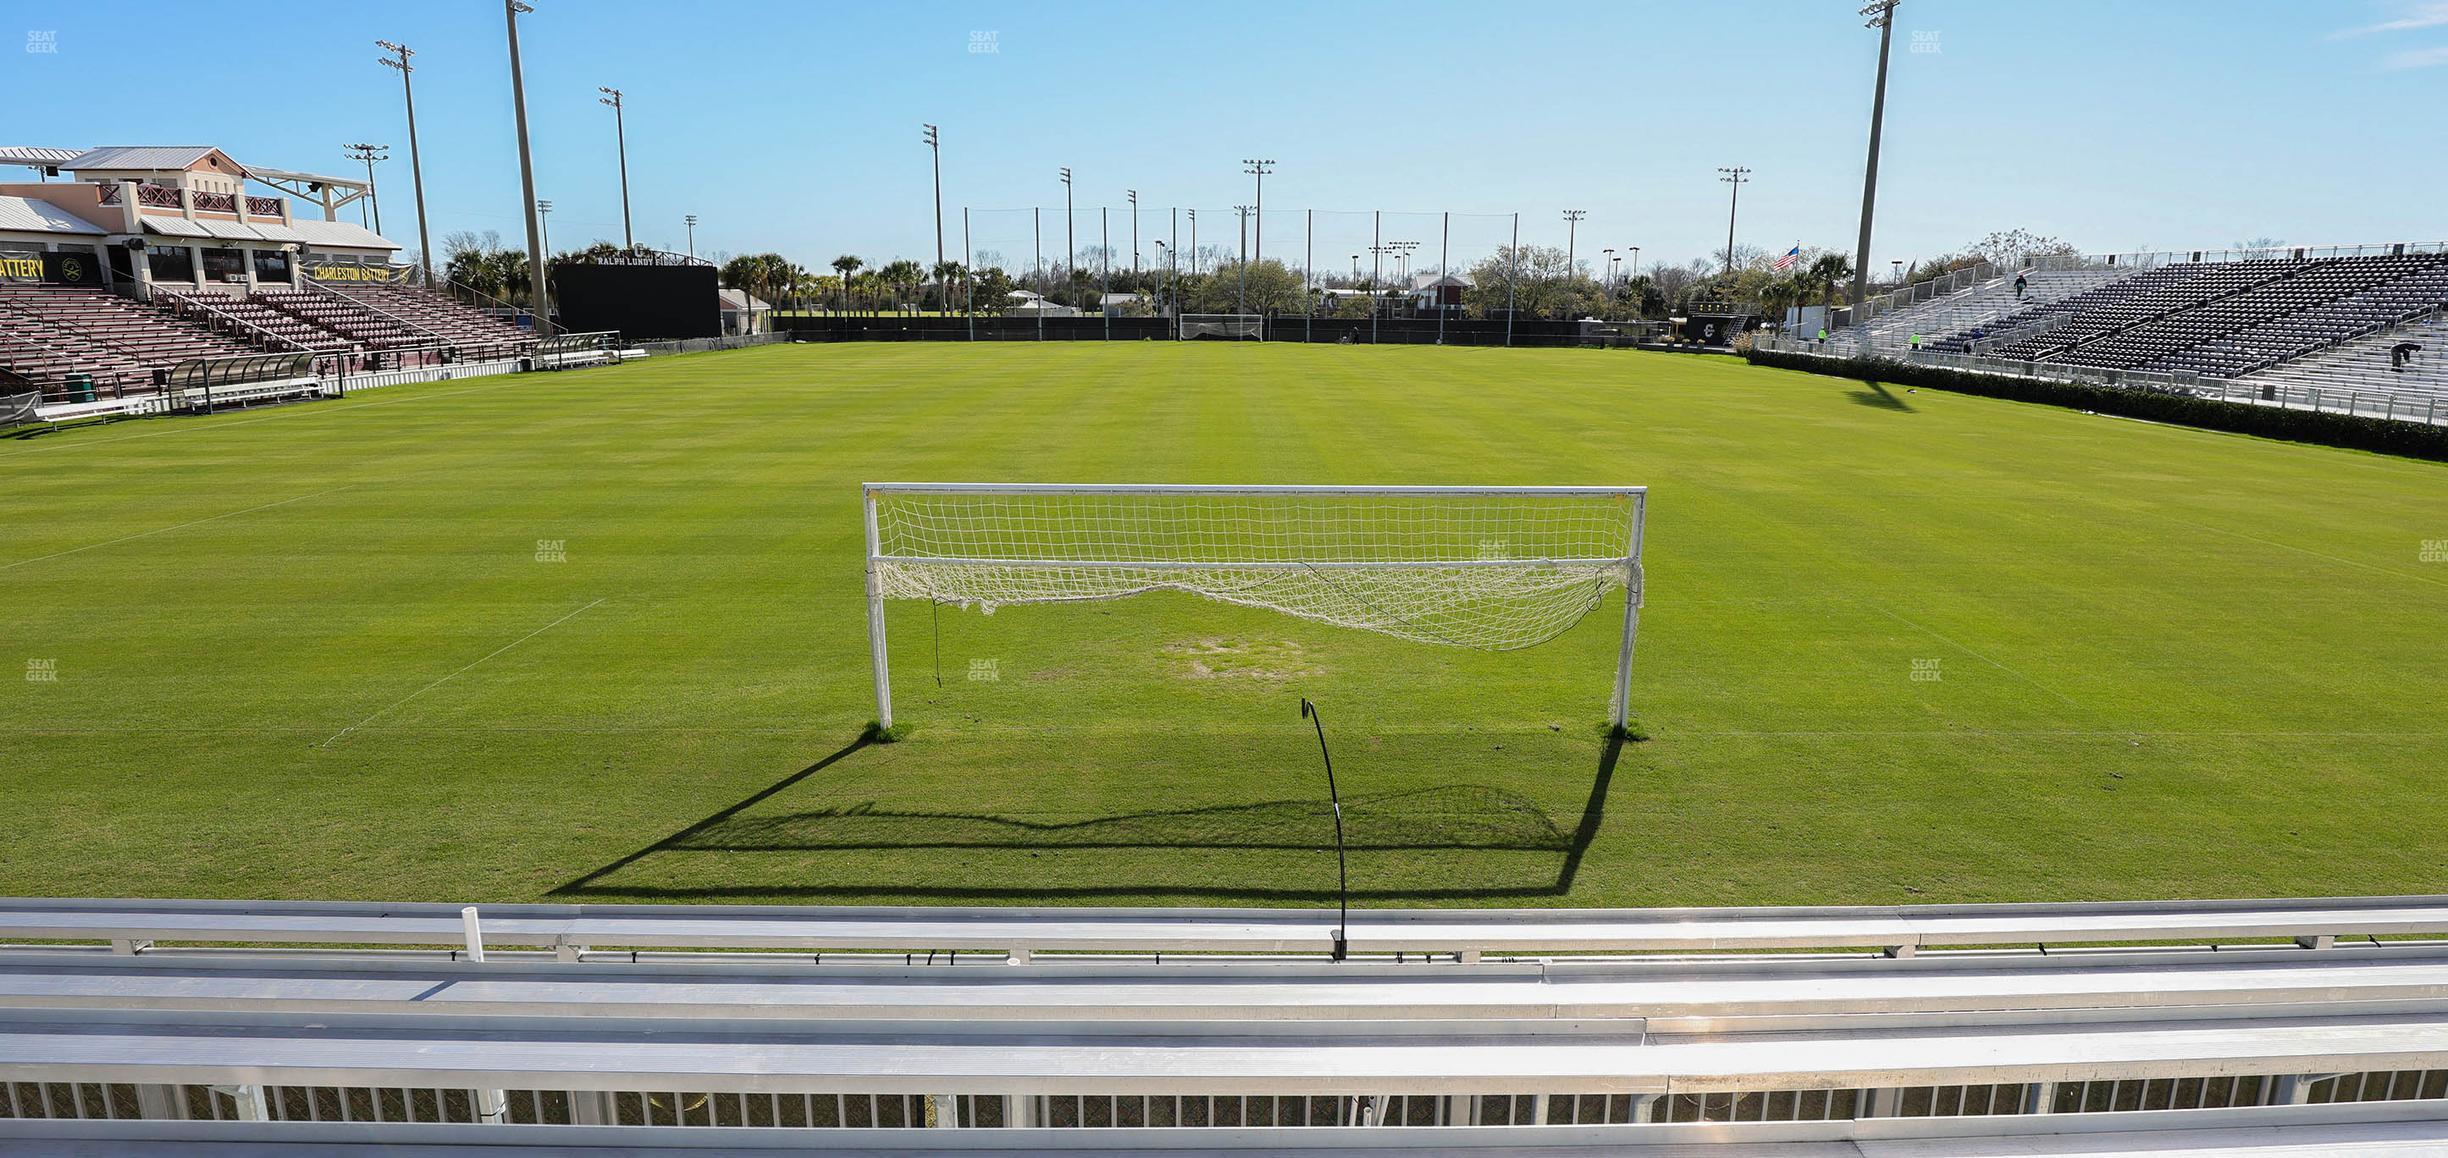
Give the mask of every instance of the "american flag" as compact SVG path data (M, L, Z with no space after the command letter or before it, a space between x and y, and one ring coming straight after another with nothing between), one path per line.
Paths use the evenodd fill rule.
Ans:
M1793 248L1779 258L1774 264L1774 269L1781 272L1790 268L1800 258L1801 252L1798 242Z

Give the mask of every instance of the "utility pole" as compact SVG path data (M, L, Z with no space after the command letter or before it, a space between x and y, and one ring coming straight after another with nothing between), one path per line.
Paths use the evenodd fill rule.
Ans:
M364 143L353 143L344 146L347 156L364 163L368 177L366 202L372 207L372 230L379 235L382 231L374 168L375 163L388 159L387 145Z
M1877 28L1881 34L1860 221L1851 301L1857 309L1866 296L1876 187L1883 123L1883 109L1887 83L1893 16L1898 0L1875 0L1860 10L1860 14L1869 18L1867 26Z
M694 257L693 235L694 227L698 222L698 216L693 214L684 215L685 224L687 228L687 252L689 256Z
M1577 223L1586 217L1586 211L1579 209L1565 209L1562 215L1568 226L1567 268L1564 277L1568 283L1575 275L1576 269L1574 260Z
M944 264L944 230L941 191L940 150L939 127L931 123L923 123L923 141L930 149L933 160L933 173L937 262L938 267Z
M1235 209L1238 216L1240 228L1240 249L1237 273L1238 279L1236 312L1246 314L1246 275L1249 258L1250 223L1255 207L1247 205L1236 205Z
M1136 189L1126 190L1131 216L1131 228L1133 245L1132 270L1134 276L1139 272L1140 258L1140 244L1138 227L1139 217L1138 195Z
M1245 173L1255 175L1256 181L1256 205L1252 212L1258 215L1255 227L1255 244L1253 248L1256 256L1262 259L1263 251L1263 177L1270 172L1275 162L1271 159L1244 159ZM1244 263L1251 259L1245 254Z
M605 94L598 101L612 108L615 113L624 226L624 249L635 250L635 245L631 225L630 201L625 158L625 125L623 95L620 90L607 87L599 87L599 92Z
M1061 167L1060 172L1060 179L1065 188L1066 214L1066 244L1065 257L1062 266L1066 283L1070 279L1070 269L1076 262L1076 250L1072 227L1072 213L1073 174L1069 167Z
M531 290L532 324L537 337L549 337L552 331L546 294L540 220L536 205L532 160L524 98L518 34L518 16L535 10L521 0L505 0L505 5L517 141L519 150L523 198L523 215L527 228Z
M1735 230L1735 216L1738 206L1740 185L1748 181L1749 168L1738 167L1719 167L1720 180L1730 184L1732 189L1729 211L1729 227L1725 261L1725 272L1730 275L1733 268L1733 261Z
M378 46L397 55L378 59L382 65L396 69L402 76L411 154L412 178L417 216L420 263L427 286L432 287L434 279L421 178L421 165L414 109L410 59L415 53L403 44L386 41L377 41Z

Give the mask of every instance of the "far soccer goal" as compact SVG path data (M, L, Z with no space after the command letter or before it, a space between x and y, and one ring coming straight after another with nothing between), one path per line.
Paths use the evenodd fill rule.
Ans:
M1609 720L1620 729L1628 720L1630 667L1642 594L1643 487L1394 487L869 483L864 486L868 618L879 725L893 724L883 600L918 599L980 607L1113 599L1157 590L1173 590L1423 643L1495 651L1522 649L1554 639L1591 613L1613 588L1627 591Z
M1179 339L1186 340L1205 338L1216 338L1230 340L1265 340L1265 320L1262 314L1183 314L1178 317Z

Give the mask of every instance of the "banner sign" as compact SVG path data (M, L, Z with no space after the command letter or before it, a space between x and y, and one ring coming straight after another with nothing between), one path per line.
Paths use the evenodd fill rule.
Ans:
M91 249L69 249L43 254L44 279L56 284L98 287L105 283L100 262Z
M322 282L359 282L404 283L408 281L414 266L393 266L383 262L362 262L323 255L309 255L305 260L304 271L311 280Z
M21 281L41 281L44 276L44 262L42 253L34 251L0 251L0 278Z

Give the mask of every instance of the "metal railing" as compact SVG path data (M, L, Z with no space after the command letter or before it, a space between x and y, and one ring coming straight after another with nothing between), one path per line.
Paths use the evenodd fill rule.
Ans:
M2295 386L2271 381L2209 377L2194 373L2107 368L2061 362L2023 360L1929 350L1892 351L1872 359L1853 358L1806 341L1771 336L1758 339L1756 348L1771 352L1806 355L1842 362L1891 363L1934 367L2008 377L2136 389L2237 403L2433 424L2448 422L2448 405L2440 394Z

